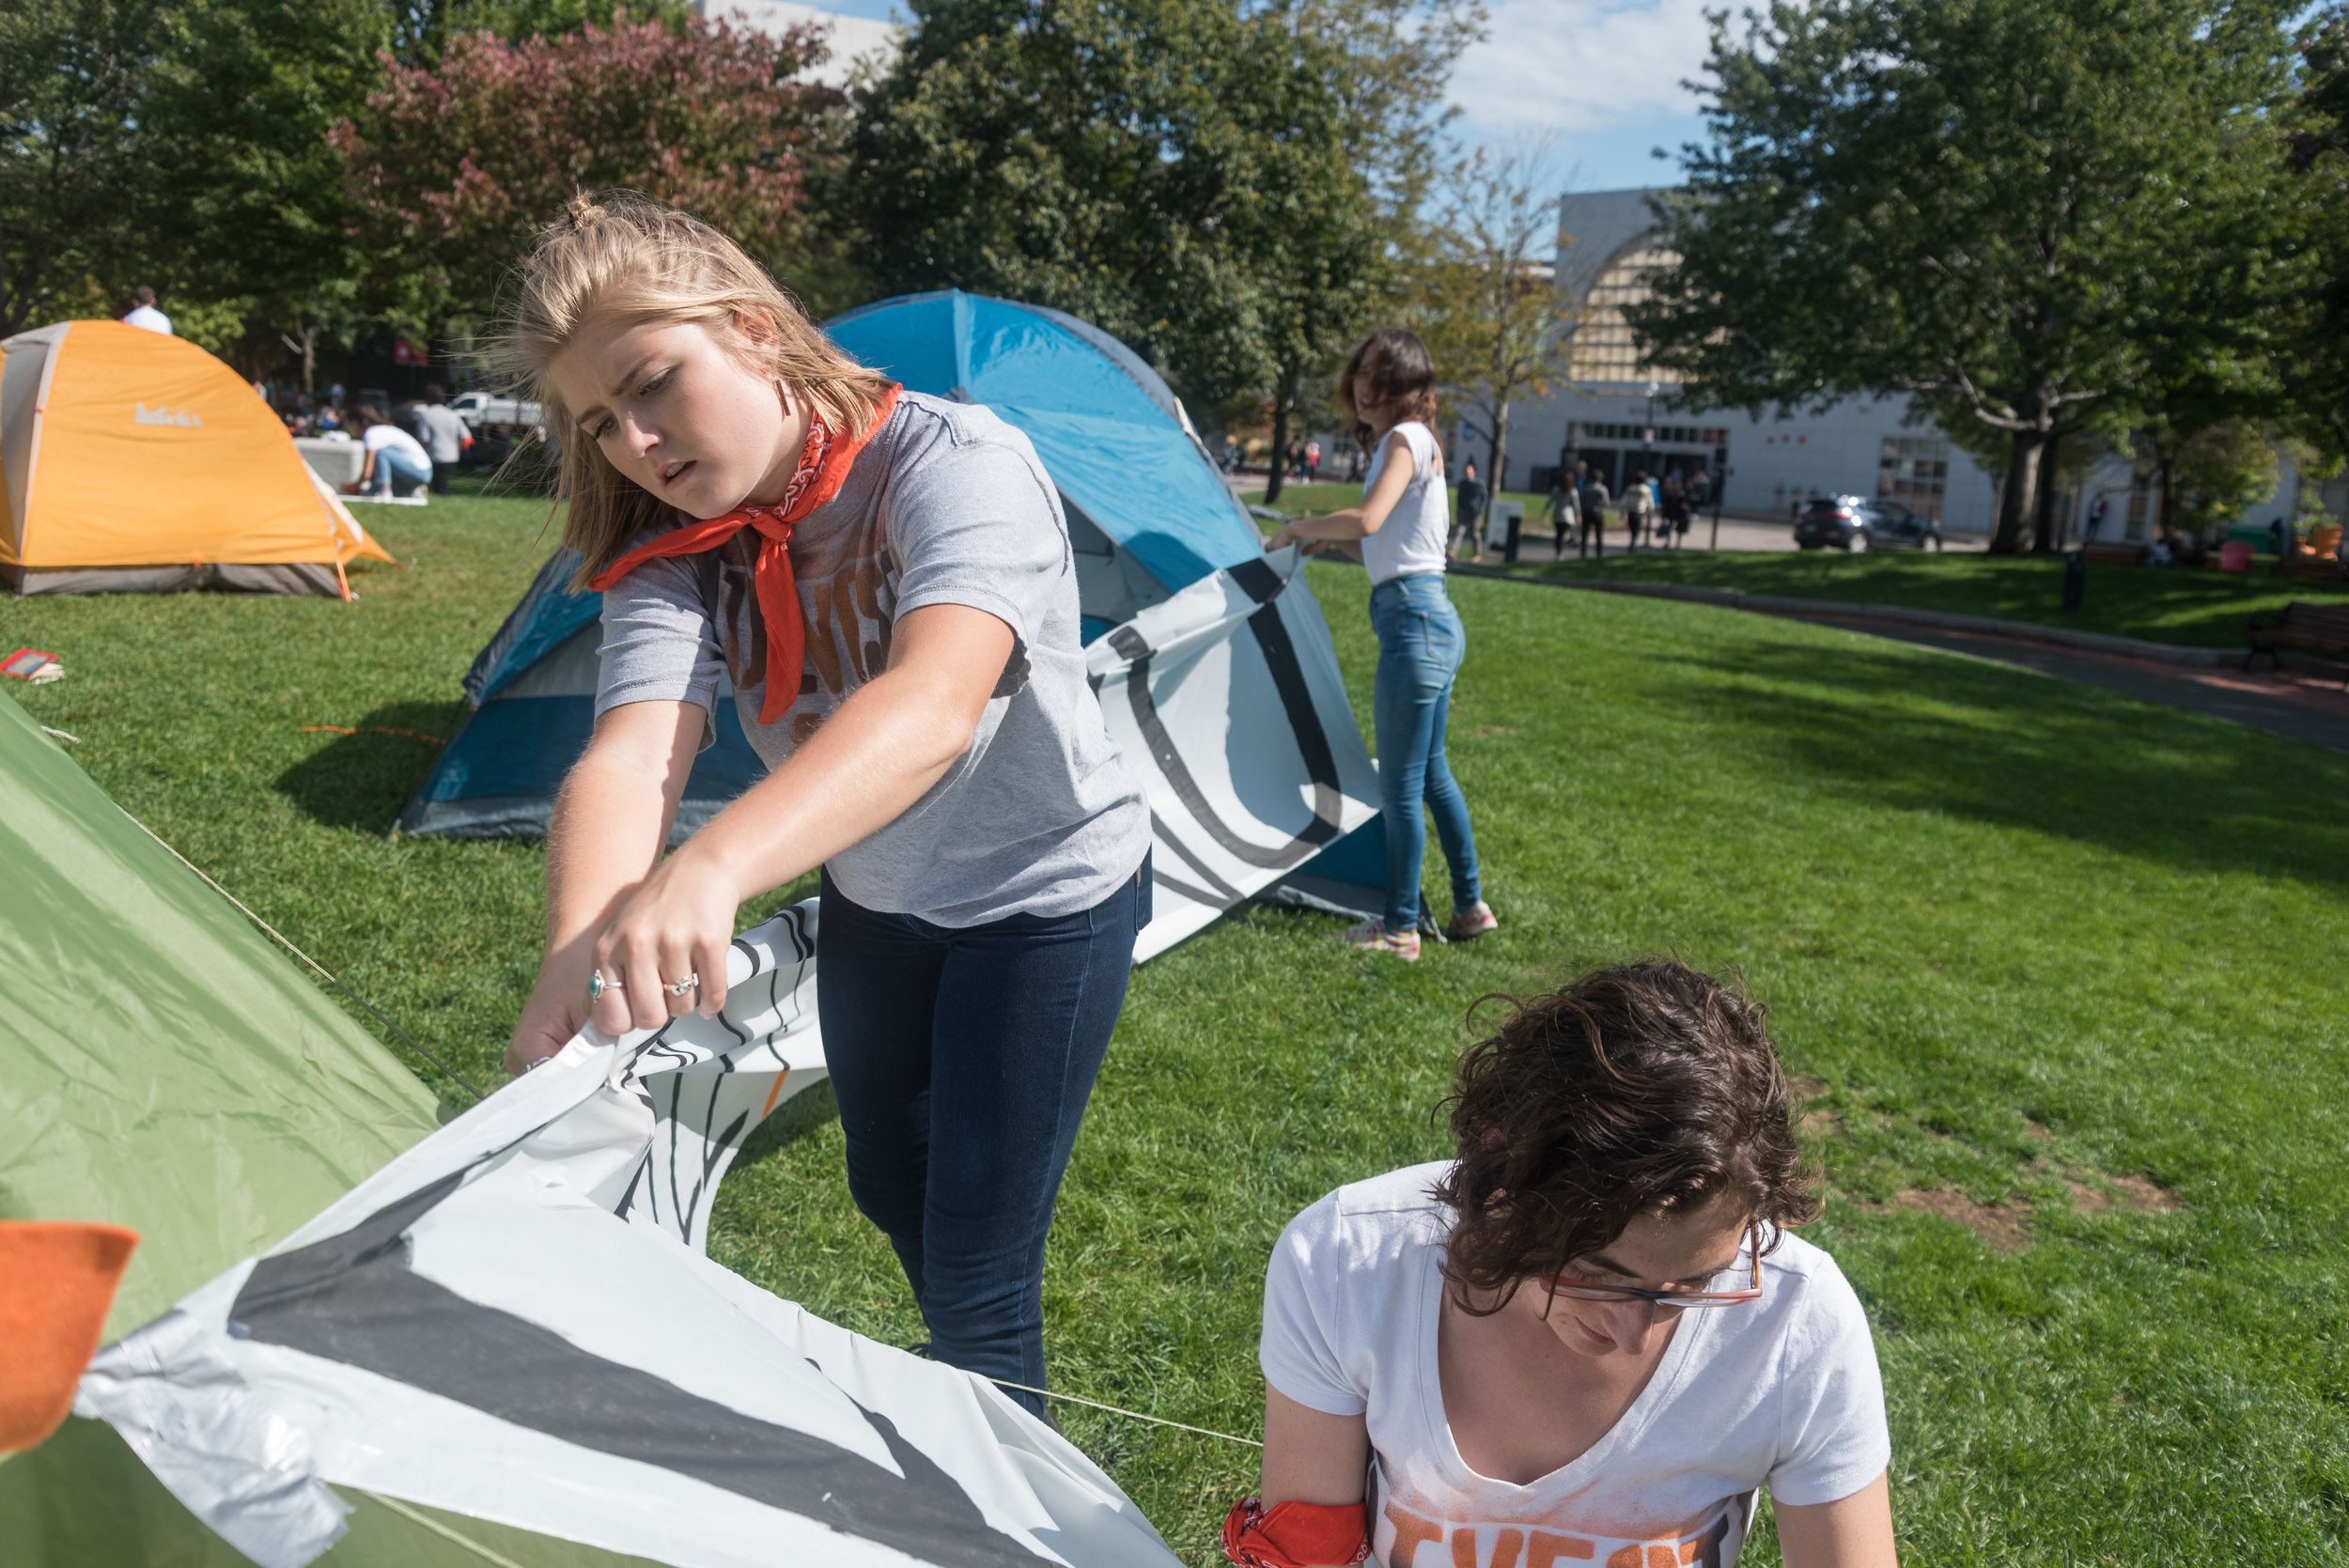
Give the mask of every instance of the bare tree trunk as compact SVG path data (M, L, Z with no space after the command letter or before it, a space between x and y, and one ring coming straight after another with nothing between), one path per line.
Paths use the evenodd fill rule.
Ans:
M2053 552L2056 548L2054 522L2060 467L2059 457L2061 434L2051 434L2042 450L2034 526L2034 551L2044 554Z
M1281 494L1285 477L1289 421L1296 396L1297 378L1292 374L1283 373L1275 384L1272 415L1270 470L1264 503L1268 507L1276 505Z
M2011 453L2002 488L1999 513L1988 551L1993 554L2016 555L2022 553L2026 520L2035 497L2045 434L2033 428L2013 432Z
M1481 550L1492 506L1498 498L1505 474L1510 410L1509 402L1504 399L1497 402L1490 423L1488 444L1488 469L1484 513L1475 520L1476 549Z
M2172 528L2175 524L2177 502L2177 452L2168 442L2155 442L2155 458L2158 476L2157 498L2157 517L2152 520L2156 531Z
M316 356L316 341L319 330L316 321L307 321L302 326L299 339L281 331L281 341L298 356L301 367L303 391L306 397L314 393Z

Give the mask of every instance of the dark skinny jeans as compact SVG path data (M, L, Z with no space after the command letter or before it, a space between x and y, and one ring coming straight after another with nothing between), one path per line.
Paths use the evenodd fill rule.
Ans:
M1052 920L1021 914L961 930L856 906L825 875L821 883L819 1019L846 1138L848 1187L858 1208L890 1238L924 1316L937 1360L1036 1389L1045 1387L1041 1296L1045 1249L1054 1201L1126 991L1135 937L1150 916L1148 859L1140 871L1091 909ZM1005 1391L1041 1416L1046 1403L1034 1393Z

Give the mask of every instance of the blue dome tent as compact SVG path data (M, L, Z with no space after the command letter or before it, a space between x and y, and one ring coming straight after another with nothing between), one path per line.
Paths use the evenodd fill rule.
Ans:
M1265 895L1348 912L1377 908L1385 872L1375 774L1346 698L1325 622L1298 575L1295 551L1268 558L1248 510L1232 495L1166 382L1122 342L1061 311L946 290L884 301L834 318L825 329L846 351L921 393L985 406L1027 435L1059 490L1066 519L1093 677L1111 730L1151 788L1158 912L1137 953L1146 958L1250 897ZM404 832L489 836L542 832L561 781L591 729L599 596L568 592L570 555L552 560L465 679L475 712L449 745L401 820ZM698 759L673 836L689 835L760 773L731 702L722 702L715 741Z
M572 592L568 584L580 560L575 551L562 548L542 567L528 590L470 668L461 684L473 711L447 743L399 819L399 832L470 837L544 836L562 778L583 751L593 726L601 595ZM681 843L764 772L729 700L718 703L715 741L698 755L672 827L671 845ZM732 684L721 675L720 695L730 699Z
M1027 434L1061 492L1076 554L1087 641L1215 571L1261 557L1262 540L1245 507L1233 497L1200 443L1179 401L1155 371L1117 339L1065 313L953 290L892 299L848 314L826 325L834 341L863 363L886 372L912 390L986 406Z

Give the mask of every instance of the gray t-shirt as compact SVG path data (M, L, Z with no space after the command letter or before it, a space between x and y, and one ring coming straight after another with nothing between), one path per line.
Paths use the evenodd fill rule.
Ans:
M416 407L412 430L435 465L455 464L462 457L462 439L468 432L460 416L444 405L424 404Z
M1011 627L1017 644L964 755L901 816L828 862L834 883L859 905L960 929L1021 913L1052 918L1092 908L1137 870L1151 841L1146 800L1108 734L1086 677L1073 557L1056 491L1025 435L985 409L908 393L858 455L837 496L797 524L789 550L808 636L797 699L770 727L758 723L769 674L752 573L758 536L747 528L716 551L645 563L604 595L597 711L644 700L690 701L713 711L720 673L732 675L739 716L753 746L771 770L853 691L886 669L894 618L925 605L951 603L985 610Z

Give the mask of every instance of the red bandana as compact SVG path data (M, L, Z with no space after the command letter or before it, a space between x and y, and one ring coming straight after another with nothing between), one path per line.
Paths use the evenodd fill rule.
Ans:
M770 650L759 723L773 725L798 697L805 647L805 629L787 548L796 523L835 497L862 447L892 414L902 388L893 383L885 391L877 412L862 436L843 441L820 420L812 420L804 447L779 505L743 505L719 518L688 523L635 549L590 580L593 590L606 591L646 560L702 552L723 543L746 526L762 536L754 573L759 613Z

